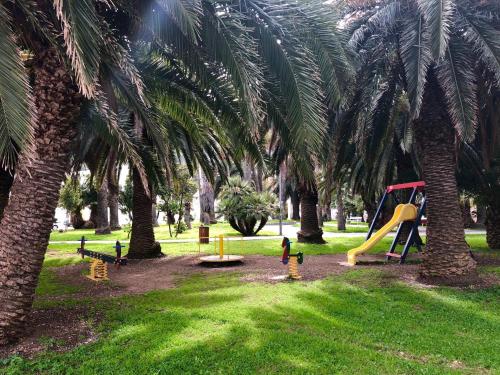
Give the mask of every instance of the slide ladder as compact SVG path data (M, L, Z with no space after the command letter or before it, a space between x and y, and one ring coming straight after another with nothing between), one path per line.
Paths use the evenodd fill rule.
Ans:
M413 221L417 219L418 211L417 207L414 204L409 203L405 204L400 204L396 207L392 219L360 246L349 251L348 252L347 264L353 267L356 263L356 257L361 254L365 253L371 249L390 232L397 226L406 221ZM385 254L388 256L397 256L397 254L391 253Z

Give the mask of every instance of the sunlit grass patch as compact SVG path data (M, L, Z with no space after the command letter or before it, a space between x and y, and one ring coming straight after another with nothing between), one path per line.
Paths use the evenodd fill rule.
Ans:
M75 373L131 374L148 373L199 373L250 374L351 373L370 374L423 373L430 374L500 372L500 359L497 348L500 344L500 337L498 329L500 305L498 288L473 291L445 288L423 289L392 281L382 288L383 271L362 269L314 282L269 284L240 282L238 273L193 276L186 279L176 289L150 292L139 296L128 296L100 301L91 307L105 313L101 325L97 327L101 335L98 341L63 354L46 353L31 361L19 359L3 363L11 373L34 373L55 374L68 367Z

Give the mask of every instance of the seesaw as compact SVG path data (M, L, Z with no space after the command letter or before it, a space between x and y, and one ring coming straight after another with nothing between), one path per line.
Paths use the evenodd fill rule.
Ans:
M119 241L116 241L116 245L112 247L116 250L116 257L110 255L97 252L85 249L85 243L86 241L84 236L82 236L80 246L77 250L77 253L82 255L82 259L86 256L93 258L93 260L90 265L90 273L87 277L94 281L102 281L109 280L107 268L107 264L113 264L117 268L123 265L127 265L127 258L121 256L121 249L126 246L121 245Z

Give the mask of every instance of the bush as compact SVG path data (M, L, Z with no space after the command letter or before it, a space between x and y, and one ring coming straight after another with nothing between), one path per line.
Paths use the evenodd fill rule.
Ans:
M221 192L218 212L224 216L231 226L231 227L246 236L252 236L257 234L264 226L267 222L269 217L278 211L277 199L274 195L268 192L258 193L250 182L244 181L238 177L230 179Z

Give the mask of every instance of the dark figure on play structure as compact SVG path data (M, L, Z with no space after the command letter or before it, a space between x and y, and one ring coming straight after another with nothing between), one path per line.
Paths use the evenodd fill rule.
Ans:
M299 252L295 254L290 254L291 246L291 241L286 237L284 237L281 245L283 250L283 254L281 260L282 263L286 265L287 263L289 266L289 273L288 277L293 280L302 279L298 272L298 264L303 264L303 253Z

